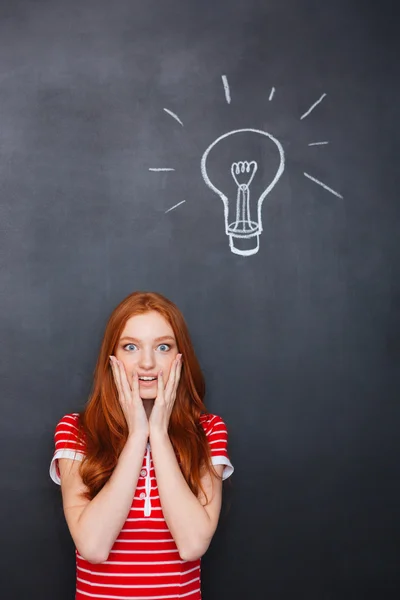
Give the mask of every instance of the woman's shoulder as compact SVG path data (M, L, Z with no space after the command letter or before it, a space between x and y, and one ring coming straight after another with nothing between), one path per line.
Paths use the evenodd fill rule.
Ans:
M59 420L55 428L54 437L54 443L55 445L53 457L50 466L50 475L55 483L60 484L60 474L58 464L58 459L62 458L66 458L74 460L82 460L85 454L86 446L84 442L84 436L81 434L79 425L80 419L79 413L67 413Z
M79 425L80 414L76 412L71 412L73 413L69 413L65 414L58 422L56 426L61 425L69 427L78 427Z
M68 432L77 434L79 430L80 418L79 413L74 412L65 414L61 419L59 419L56 425L56 432L57 434L60 430L64 430Z
M200 417L200 423L205 431L206 435L210 434L211 432L220 431L226 431L227 428L225 423L221 416L211 413L203 413Z
M56 446L57 447L66 443L76 443L83 447L84 435L80 427L80 414L75 412L71 413L67 413L57 422L54 435Z
M209 446L213 464L225 464L225 469L223 475L223 479L226 479L233 471L233 467L230 461L228 451L228 431L225 422L220 415L208 413L201 416L200 420L205 432Z

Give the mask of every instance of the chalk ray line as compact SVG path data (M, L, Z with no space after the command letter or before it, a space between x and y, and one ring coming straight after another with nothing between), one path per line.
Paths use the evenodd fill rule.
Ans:
M182 201L168 209L169 210L165 211L165 214L173 210L182 204L186 202L186 200L184 200Z
M323 141L319 142L309 143L308 146L309 146L326 145L330 143L327 141Z
M183 123L179 117L174 113L168 109L166 108L162 109L171 116L177 121L180 123L182 127L184 126Z
M343 199L343 196L338 193L331 188L327 186L327 185L308 174L309 173L304 172L304 175L312 181L316 183L339 198Z
M173 168L149 168L149 171L158 172L164 172L171 171L175 171L175 169Z
M271 101L274 96L275 92L275 87L272 87L272 89L269 97L269 101Z
M325 92L309 109L309 110L300 117L300 120L304 119L306 117L314 110L317 105L321 103L324 98L325 98L327 94Z
M229 105L231 102L230 88L229 85L228 80L226 75L222 75L222 80L225 93L226 100Z

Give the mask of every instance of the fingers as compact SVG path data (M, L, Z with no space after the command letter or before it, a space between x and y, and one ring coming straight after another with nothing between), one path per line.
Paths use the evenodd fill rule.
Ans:
M119 372L120 372L122 388L126 399L130 398L132 395L132 391L128 381L124 365L121 361L118 361Z
M176 393L179 384L182 368L182 355L179 355L179 360L176 368L176 372L174 389L174 393Z
M163 400L164 400L164 386L163 373L161 370L158 375L158 379L157 382L158 386L157 391L157 398Z
M120 398L126 400L130 398L132 394L132 391L128 381L126 373L125 368L122 362L117 360L114 356L110 356L110 360L112 367L114 378Z
M175 379L176 365L176 358L172 363L167 383L165 389L165 393L167 398L169 398L170 397Z
M136 399L140 398L139 387L139 379L138 374L136 371L133 373L132 384L132 390L134 398Z
M128 379L124 364L114 356L110 356L110 362L114 379L120 398L126 401L133 397L136 400L140 399L140 394L138 373L135 371L130 382ZM157 387L157 397L162 401L166 400L169 403L174 402L177 389L179 384L182 367L182 354L178 354L172 363L166 387L164 384L164 376L162 371L158 374Z
M179 383L181 370L182 366L182 355L178 354L171 367L170 373L168 381L165 392L167 399L175 398L176 391Z
M110 362L113 374L115 385L116 383L117 390L120 396L121 396L123 392L122 389L122 385L120 373L118 366L118 362L116 358L114 356L110 356Z
M171 394L173 390L175 381L176 374L177 360L177 356L172 363L170 371L169 376L165 390L165 393L168 399L171 397Z

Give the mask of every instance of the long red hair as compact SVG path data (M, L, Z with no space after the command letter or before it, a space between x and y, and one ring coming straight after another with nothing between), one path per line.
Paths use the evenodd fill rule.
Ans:
M218 475L211 464L211 454L206 435L199 421L200 415L207 412L203 400L205 392L205 382L192 344L187 326L182 314L175 304L160 294L151 292L135 292L128 296L114 309L107 323L95 370L92 392L84 409L79 415L80 433L86 446L86 455L80 467L81 478L88 489L86 497L91 500L100 491L112 474L128 436L128 427L120 404L109 361L109 356L114 355L120 338L127 321L133 316L151 311L158 311L172 327L183 362L181 376L173 409L171 414L168 433L180 463L181 470L192 492L197 496L200 490L206 495L201 485L201 478L205 471Z

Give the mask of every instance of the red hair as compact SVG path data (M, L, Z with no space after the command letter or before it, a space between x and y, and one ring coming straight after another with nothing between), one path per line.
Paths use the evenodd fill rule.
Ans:
M183 362L181 376L173 409L171 414L168 433L178 458L183 475L193 493L197 496L200 490L205 493L201 485L201 477L205 471L217 475L211 463L211 453L205 432L199 421L200 415L207 412L203 400L205 392L205 382L191 342L189 332L183 316L176 305L160 294L151 292L135 292L128 296L114 309L107 323L94 374L93 388L85 408L79 415L80 433L86 445L86 455L80 467L81 478L88 489L86 496L91 501L102 488L111 476L128 436L128 427L120 404L108 357L115 354L116 348L127 321L133 316L156 310L172 327Z

